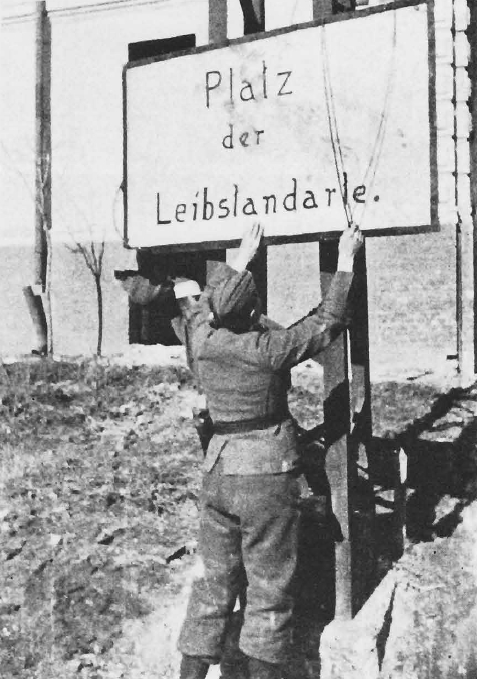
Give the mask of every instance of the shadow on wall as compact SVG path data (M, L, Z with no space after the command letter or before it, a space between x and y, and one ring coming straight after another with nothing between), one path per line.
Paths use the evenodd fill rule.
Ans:
M418 385L390 382L378 386L376 397L378 401L392 393L394 400L387 410L395 409L391 416L396 424L397 413L401 410L404 422L400 429L383 437L373 437L368 450L370 475L376 489L381 490L380 497L376 496L376 541L382 562L378 568L383 576L394 560L400 556L399 539L404 529L407 539L413 542L429 541L437 537L449 537L460 523L462 510L477 498L477 386L466 389L455 388L446 393L435 394L430 405L424 413L405 424L405 415L413 410L422 410L423 400L429 399L430 388L424 386L421 393ZM401 510L393 504L393 495L386 496L386 491L394 491L400 486L397 458L399 451L406 456L407 472L404 484ZM443 496L450 496L457 501L448 515L437 517L436 509ZM386 403L381 401L379 410L386 416ZM379 506L392 510L380 513Z
M448 393L438 396L428 414L414 421L397 439L409 457L408 478L408 486L411 492L407 505L407 535L412 540L428 540L434 537L447 537L451 535L459 523L462 509L477 498L477 398L477 387L466 389L452 389ZM459 500L450 514L435 521L436 515L435 510L439 500L445 495L449 495Z

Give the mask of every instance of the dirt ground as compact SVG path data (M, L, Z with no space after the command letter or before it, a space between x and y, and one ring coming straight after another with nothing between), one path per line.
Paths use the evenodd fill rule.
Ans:
M167 679L177 676L178 654L174 648L195 567L193 547L196 534L200 452L189 412L196 396L180 350L142 364L142 354L117 360L23 361L0 366L0 443L2 452L0 474L0 670L1 679ZM402 554L390 536L390 516L385 507L378 510L377 535L382 537L376 581L392 568L396 575L396 588L379 644L381 677L428 679L477 678L477 464L476 441L477 389L458 389L445 375L391 379L384 377L373 383L374 432L378 463L388 450L404 449L408 460L408 533ZM290 407L302 425L309 428L321 420L321 384L318 367L307 364L295 374ZM330 593L317 583L312 616L315 626L307 626L308 646L298 644L305 670L317 678L319 671L318 647L309 630L318 630L325 615L318 601ZM185 545L184 556L168 562L168 558ZM383 484L381 498L386 506L386 489Z

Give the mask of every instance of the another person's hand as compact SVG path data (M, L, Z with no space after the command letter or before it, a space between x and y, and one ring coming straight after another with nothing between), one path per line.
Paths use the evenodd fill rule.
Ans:
M238 271L243 271L254 257L259 247L261 239L263 235L263 227L260 223L256 222L251 227L247 227L242 238L241 244L234 260L233 259L232 267Z
M166 281L164 284L153 285L147 278L133 271L131 272L126 272L121 277L115 276L120 282L122 287L127 293L131 302L142 305L147 305L154 301L162 303L173 298L172 288L172 284Z
M339 245L338 266L336 270L352 272L354 260L356 254L362 246L364 240L363 235L357 226L354 225L345 230L340 237Z

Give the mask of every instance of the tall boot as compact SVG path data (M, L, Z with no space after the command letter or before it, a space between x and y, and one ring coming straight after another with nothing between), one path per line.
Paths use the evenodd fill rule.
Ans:
M220 663L221 679L250 679L248 657L239 651L237 651L233 657L224 656Z
M183 654L180 669L180 679L205 679L209 669L210 664L201 657L195 656L190 656Z
M274 664L256 658L248 657L249 679L282 679L282 674L280 665Z

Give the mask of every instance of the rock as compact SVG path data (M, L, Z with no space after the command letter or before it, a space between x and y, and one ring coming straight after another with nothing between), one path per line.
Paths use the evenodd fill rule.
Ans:
M344 620L336 619L326 626L321 637L320 653L321 657L321 672L320 679L377 679L380 675L380 665L383 654L387 636L388 619L393 606L396 584L395 575L391 571L382 581L355 617L351 620Z

